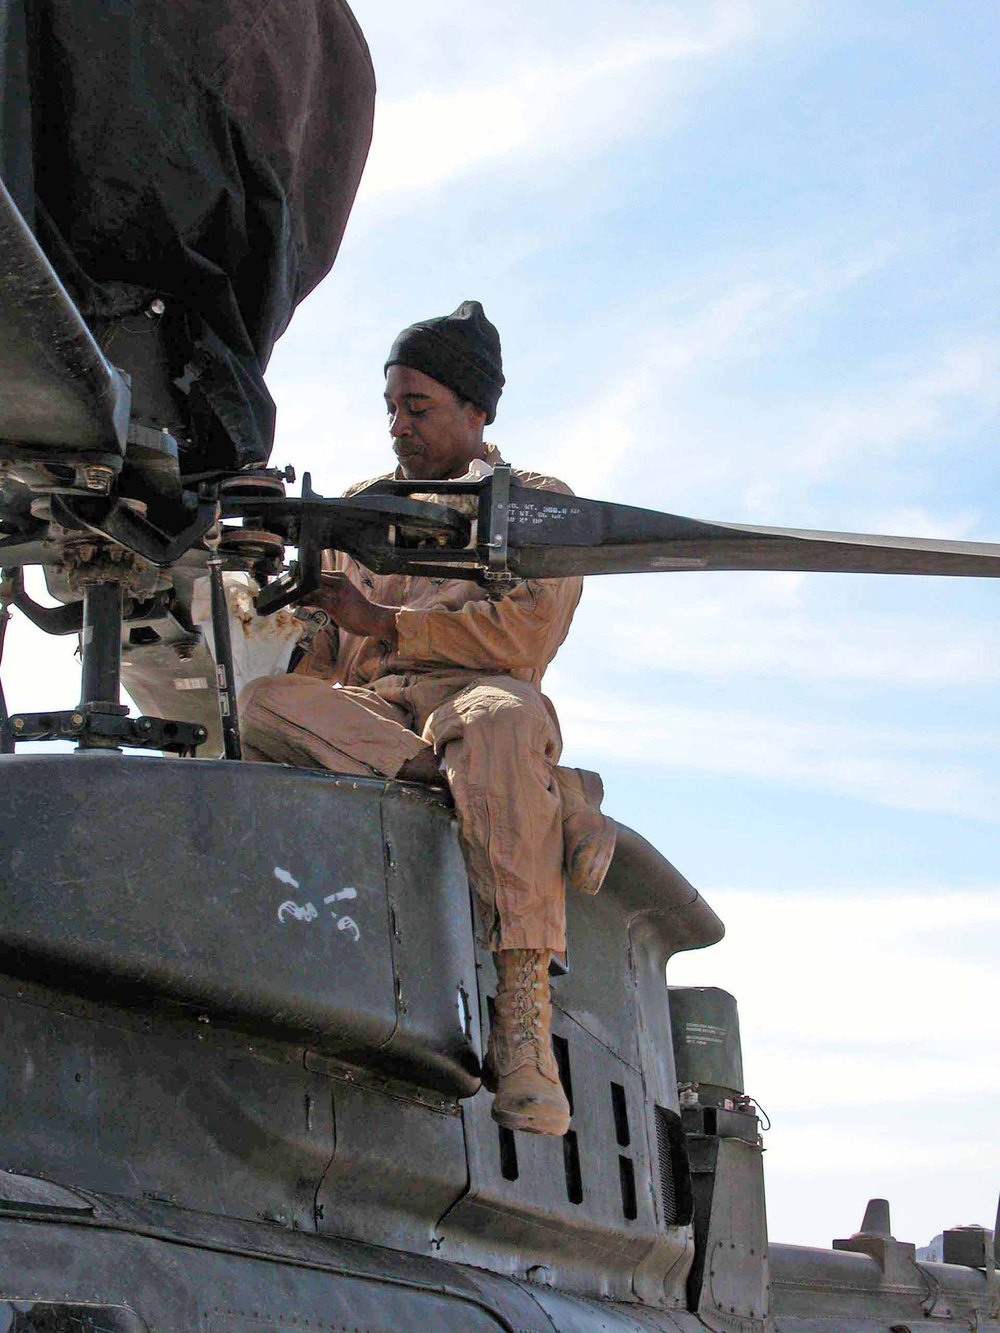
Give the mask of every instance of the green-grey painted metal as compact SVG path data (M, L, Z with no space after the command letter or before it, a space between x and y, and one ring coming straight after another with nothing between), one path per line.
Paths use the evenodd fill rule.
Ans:
M709 1087L731 1096L744 1092L740 1034L736 999L729 993L715 987L670 987L670 1011L678 1081L682 1084L700 1085Z
M973 1267L916 1264L912 1249L885 1234L857 1235L832 1252L769 1243L756 1120L746 1114L682 1130L676 1083L688 1057L671 1040L671 997L664 974L672 953L717 941L722 924L697 892L643 839L625 827L602 895L570 898L568 971L554 980L554 1029L573 1096L572 1155L563 1140L499 1134L477 1077L492 981L490 956L475 945L468 887L448 801L422 788L282 768L87 754L0 757L0 1001L5 1118L0 1147L0 1315L12 1330L99 1328L118 1332L327 1328L637 1333L648 1329L874 1333L933 1309L936 1326L990 1330L988 1279ZM702 991L687 1013L710 1014L727 1033L731 1085L738 1058L734 1004L722 992Z
M106 360L4 186L0 180L0 255L4 256L0 278L0 441L35 445L64 454L122 456L129 420L129 387Z

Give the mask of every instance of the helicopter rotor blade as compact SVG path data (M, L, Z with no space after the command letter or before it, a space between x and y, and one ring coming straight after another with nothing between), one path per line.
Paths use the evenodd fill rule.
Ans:
M229 516L241 515L286 531L286 540L298 545L309 527L312 546L343 550L375 571L485 579L500 577L545 578L619 573L700 570L802 571L1000 577L1000 544L806 530L712 522L525 487L511 480L508 490L494 491L494 476L473 489L467 483L387 481L349 499L331 500L319 497L233 501L227 506ZM468 546L469 522L446 503L453 492L477 496L479 517L475 546ZM412 498L432 491L436 504ZM400 536L410 530L416 542Z
M614 573L695 570L766 570L1000 577L1000 544L763 527L699 521L685 517L547 492L519 488L512 490L507 538L509 569L518 576L541 578Z

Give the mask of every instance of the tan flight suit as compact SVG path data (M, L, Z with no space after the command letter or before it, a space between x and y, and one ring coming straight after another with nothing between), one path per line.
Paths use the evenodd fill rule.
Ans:
M430 746L438 753L454 799L464 855L491 949L565 949L562 801L552 772L561 752L561 738L554 710L539 688L541 677L566 635L583 586L579 578L520 581L495 601L473 581L372 574L344 554L329 552L328 568L343 571L372 603L397 607L398 647L391 653L383 642L345 632L320 634L294 674L252 681L240 697L244 756L366 776L394 777L404 763ZM524 486L571 493L554 478L515 469L513 474ZM491 445L488 463L503 462Z

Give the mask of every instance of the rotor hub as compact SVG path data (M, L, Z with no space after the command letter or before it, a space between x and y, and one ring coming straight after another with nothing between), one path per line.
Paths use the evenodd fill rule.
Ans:
M96 541L91 538L68 539L63 546L62 566L70 589L81 596L90 588L102 583L115 583L120 585L124 593L135 598L147 598L170 584L159 568L130 550L109 542Z

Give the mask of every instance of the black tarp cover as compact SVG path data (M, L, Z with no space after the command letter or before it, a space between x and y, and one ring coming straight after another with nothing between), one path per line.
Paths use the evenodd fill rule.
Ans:
M262 376L274 344L299 302L330 268L338 251L370 143L374 96L371 59L357 22L342 0L0 0L0 171L54 266L112 361L133 373L136 410L181 434L185 471L265 461L271 448L274 410ZM159 320L143 314L158 296L167 308Z

